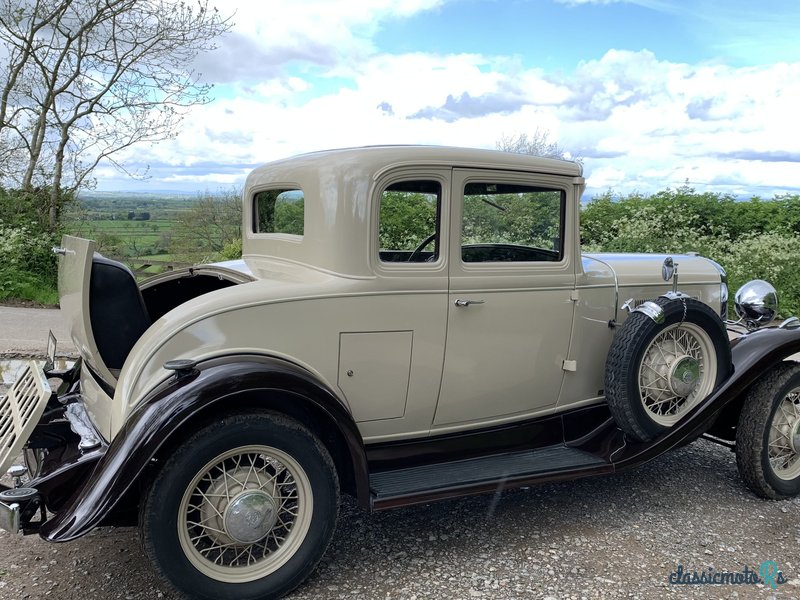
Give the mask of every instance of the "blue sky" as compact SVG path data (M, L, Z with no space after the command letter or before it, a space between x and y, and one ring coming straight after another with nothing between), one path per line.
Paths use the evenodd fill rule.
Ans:
M744 1L598 0L361 0L354 2L322 0L227 0L219 9L235 11L235 27L221 39L219 49L199 58L196 67L215 88L215 102L190 111L176 140L132 149L123 159L130 169L150 169L147 181L131 181L107 165L97 170L99 190L209 190L241 184L248 171L260 163L306 151L367 144L416 143L493 148L501 136L542 131L584 161L590 195L608 190L650 192L688 182L695 187L742 196L800 192L800 37L800 2L789 0Z

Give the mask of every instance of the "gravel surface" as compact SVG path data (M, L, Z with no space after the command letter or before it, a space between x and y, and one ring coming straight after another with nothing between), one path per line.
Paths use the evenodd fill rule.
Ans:
M612 476L540 486L368 515L349 501L343 505L335 537L316 573L290 597L297 599L392 598L408 599L529 598L800 598L800 500L771 502L754 497L741 483L730 451L703 440L665 456L635 471ZM103 529L69 544L49 545L35 536L23 537L0 533L0 598L127 599L175 598L154 574L139 547L135 529ZM764 560L774 560L789 581L774 591L761 585L669 586L667 577L678 567L738 572L746 565L755 570Z

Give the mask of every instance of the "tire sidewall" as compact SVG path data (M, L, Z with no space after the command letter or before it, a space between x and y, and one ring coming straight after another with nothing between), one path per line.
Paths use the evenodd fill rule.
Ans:
M775 474L769 461L769 435L773 420L780 404L788 393L793 389L800 387L800 370L796 370L790 378L772 394L770 410L764 427L760 437L761 444L760 453L760 460L763 474L767 484L773 488L779 497L792 497L800 494L800 475L791 480L782 479Z
M338 483L326 450L306 429L287 419L260 414L236 418L216 423L198 432L168 461L152 486L146 501L143 528L146 547L162 572L177 589L191 597L221 599L277 598L292 590L304 580L319 560L326 549L334 528L338 509ZM229 583L216 580L199 571L187 558L178 537L179 509L187 487L198 472L211 460L229 450L250 445L263 445L280 449L293 457L300 465L309 479L313 501L313 507L309 529L294 555L275 571L260 579L244 583Z

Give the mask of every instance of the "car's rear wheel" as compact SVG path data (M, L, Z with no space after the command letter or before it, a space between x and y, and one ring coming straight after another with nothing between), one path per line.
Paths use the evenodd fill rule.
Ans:
M168 459L151 486L142 505L140 523L144 547L157 569L181 592L193 598L279 598L300 584L311 572L325 551L334 529L338 507L338 482L331 458L324 446L306 429L296 422L281 415L260 413L228 416L198 431Z
M745 400L738 423L736 438L737 467L747 486L759 496L771 499L784 499L800 494L800 363L786 362L775 367L762 377L750 390Z
M643 312L633 312L616 334L607 358L605 392L609 407L619 426L628 436L637 441L650 441L670 428L690 410L710 394L731 371L731 352L724 326L719 316L707 305L689 298L674 299L660 298L654 302L663 310L663 321L658 322Z

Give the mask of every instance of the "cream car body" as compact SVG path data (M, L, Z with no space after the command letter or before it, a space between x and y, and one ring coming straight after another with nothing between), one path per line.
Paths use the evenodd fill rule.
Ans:
M579 226L583 178L580 164L483 150L422 147L376 147L314 153L268 164L250 173L243 192L243 259L166 273L138 283L125 265L96 254L93 242L67 236L59 249L61 308L82 359L65 373L32 365L0 404L0 437L12 413L11 438L0 458L5 468L24 447L30 486L0 491L0 528L37 533L49 541L70 541L106 523L138 524L154 565L183 593L202 598L275 598L298 586L320 559L333 532L340 490L371 511L536 483L612 473L638 465L705 434L736 448L743 479L758 494L772 498L795 496L800 490L800 367L784 360L800 349L800 320L750 333L729 344L725 327L728 293L724 270L711 260L696 255L581 254ZM777 310L777 298L768 283L757 281L735 303L743 322L752 328L770 322ZM52 394L44 374L63 382Z
M256 279L185 302L156 321L138 341L121 371L112 401L87 372L81 381L95 424L107 440L112 440L136 405L161 381L172 375L162 367L169 360L186 358L199 361L232 354L265 354L289 360L312 372L336 392L351 411L367 443L402 437L414 437L488 426L602 401L605 356L613 334L608 321L622 321L621 301L653 299L671 288L659 276L663 255L580 255L578 217L583 180L578 164L485 151L457 151L434 148L375 148L308 155L256 169L247 180L244 193L243 262L234 266ZM493 262L470 264L461 262L461 211L463 186L470 180L510 182L565 191L563 259L557 262ZM379 260L378 232L380 193L392 183L412 179L441 181L443 192L440 227L443 252L435 262L393 264ZM301 188L305 197L305 230L303 236L255 232L253 199L259 191L275 188ZM681 289L712 306L720 307L721 281L718 269L703 257L679 256ZM87 330L73 332L85 359L104 376L110 377ZM88 292L72 324L88 324ZM483 300L484 304L462 309L453 303L461 297Z

